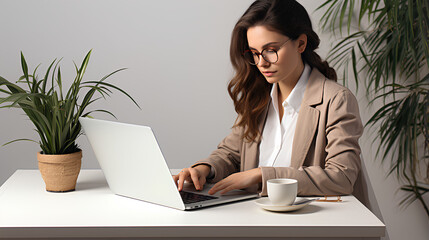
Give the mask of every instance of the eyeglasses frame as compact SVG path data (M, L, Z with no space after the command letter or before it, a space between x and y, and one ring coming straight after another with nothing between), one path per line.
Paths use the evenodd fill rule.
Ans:
M278 52L290 39L291 41L291 38L289 38L276 50L270 49L274 51L277 57L277 60L275 62L271 62L266 59L265 58L263 54L265 50L268 50L268 48L263 49L260 53L258 51L254 52L253 51L249 49L244 52L243 55L244 56L247 52L251 52L256 54L258 57L258 62L254 64L249 62L250 61L245 61L252 65L257 66L259 64L260 60L260 56L267 62L271 64L274 64L279 61Z

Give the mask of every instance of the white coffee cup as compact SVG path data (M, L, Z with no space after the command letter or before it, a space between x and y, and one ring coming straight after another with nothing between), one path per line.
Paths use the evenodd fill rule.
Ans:
M298 181L294 179L283 178L279 178L277 179L271 179L267 181L267 187L268 197L270 201L273 205L279 206L283 206L292 205L296 199L298 187Z

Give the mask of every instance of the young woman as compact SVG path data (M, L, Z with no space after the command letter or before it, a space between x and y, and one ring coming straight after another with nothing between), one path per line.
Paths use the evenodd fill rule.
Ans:
M363 131L357 101L348 89L336 83L337 77L335 70L319 57L315 51L321 41L314 31L307 12L300 4L293 0L258 0L253 3L239 20L233 30L230 51L230 56L236 74L227 87L233 101L238 117L229 135L219 144L217 149L206 159L199 161L190 168L186 168L173 177L180 191L185 180L193 182L197 190L201 189L206 182L217 182L208 193L213 194L219 191L223 194L234 189L246 189L250 191L260 191L262 196L266 195L266 181L273 178L292 178L298 180L298 195L334 195L353 194L363 200L359 139Z

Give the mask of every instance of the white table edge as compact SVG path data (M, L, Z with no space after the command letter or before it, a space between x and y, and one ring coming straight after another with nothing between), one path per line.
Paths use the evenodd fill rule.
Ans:
M325 226L311 227L318 231L308 231L308 226L179 226L162 226L158 227L138 226L113 227L109 226L95 226L59 227L55 226L51 227L24 227L4 226L0 227L0 238L27 238L50 237L123 237L126 230L126 237L284 237L285 233L289 237L318 237L322 232L325 237L355 237L358 233L361 237L376 238L385 236L385 226L380 220L379 224L371 226ZM8 183L15 174L22 174L27 171L39 171L32 169L26 169L24 170L17 170L0 188L0 198L7 188ZM82 171L102 171L99 169L82 169ZM49 233L46 232L49 228ZM171 170L173 172L178 170Z

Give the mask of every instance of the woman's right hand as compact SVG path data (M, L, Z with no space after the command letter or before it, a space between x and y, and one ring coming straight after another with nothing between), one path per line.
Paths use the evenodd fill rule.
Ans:
M178 174L173 176L173 179L177 186L179 191L183 190L184 181L193 182L196 189L198 190L202 190L205 183L206 183L206 179L210 172L211 168L207 165L202 164L196 166L192 168L185 168Z

